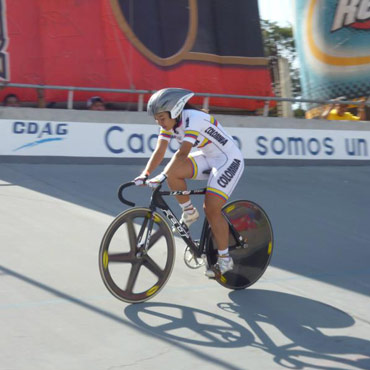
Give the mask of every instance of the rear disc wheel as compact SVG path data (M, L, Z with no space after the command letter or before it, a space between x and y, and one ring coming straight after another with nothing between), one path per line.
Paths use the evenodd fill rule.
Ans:
M244 289L250 286L260 279L270 262L273 248L273 233L271 224L266 213L260 206L253 202L245 200L238 200L227 204L223 208L223 213L230 221L246 243L245 247L240 247L237 243L235 237L229 231L229 254L233 258L234 266L233 270L227 272L216 279L221 285L231 289ZM207 262L212 267L217 261L217 249L211 232L206 246Z

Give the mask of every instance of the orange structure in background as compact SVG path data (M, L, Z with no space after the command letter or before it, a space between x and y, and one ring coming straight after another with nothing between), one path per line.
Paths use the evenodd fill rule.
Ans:
M199 93L208 93L265 96L273 96L267 58L263 57L263 51L257 1L235 0L216 4L209 0L190 0L168 1L165 7L162 2L138 0L134 2L122 0L68 1L16 0L0 0L2 16L1 33L1 76L4 81L15 83L107 88L155 90L170 86L187 88ZM212 105L253 110L263 107L263 101L212 98ZM128 94L100 93L106 101L130 101L137 100L136 96ZM60 102L66 101L66 91L56 90L47 90L45 100ZM30 89L14 90L22 101L37 101L36 91ZM92 93L76 91L73 99L85 102ZM0 99L9 92L10 88L1 92ZM167 20L161 24L160 19Z

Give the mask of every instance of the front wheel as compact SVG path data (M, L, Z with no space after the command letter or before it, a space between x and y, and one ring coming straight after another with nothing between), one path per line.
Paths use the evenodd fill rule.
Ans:
M234 268L217 279L220 284L231 289L243 289L248 287L255 283L262 276L270 262L273 248L273 233L271 224L266 213L260 206L253 202L245 200L239 200L226 204L223 208L223 212L225 216L243 238L246 243L244 247L239 246L231 231L229 233L229 252L234 262ZM214 265L217 261L217 248L211 232L206 245L206 249L207 261L209 265Z
M101 244L99 254L99 268L102 279L106 287L116 298L129 303L136 303L145 301L155 296L162 288L169 278L173 268L175 256L174 238L170 228L164 218L159 213L154 213L148 208L135 207L124 212L117 216L110 225L104 235ZM150 239L147 251L140 242L140 236L143 242L146 236ZM151 231L148 227L153 217L153 227Z

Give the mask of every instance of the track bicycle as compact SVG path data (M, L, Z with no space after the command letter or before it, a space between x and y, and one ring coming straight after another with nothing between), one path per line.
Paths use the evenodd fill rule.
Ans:
M187 195L200 195L205 194L207 188L181 191L162 191L161 185L152 191L149 207L135 207L135 203L123 197L123 191L136 183L131 181L121 185L118 190L118 197L121 202L131 207L118 215L108 227L101 242L99 253L99 268L103 282L112 295L125 302L132 303L144 302L159 293L170 277L175 261L175 247L174 230L184 240L186 247L184 254L184 261L188 267L194 269L203 266L213 266L217 261L217 248L213 238L212 231L205 217L199 241L193 239L186 224L181 224L163 198L164 196ZM273 249L273 233L271 224L265 211L256 203L246 200L236 200L225 204L222 210L223 214L229 225L229 252L234 262L234 268L223 275L217 274L215 280L221 285L230 289L244 289L252 285L262 276L270 262ZM162 213L157 212L158 208Z

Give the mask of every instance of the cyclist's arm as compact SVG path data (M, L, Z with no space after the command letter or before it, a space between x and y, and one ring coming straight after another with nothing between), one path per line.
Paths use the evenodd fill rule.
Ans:
M154 151L148 161L143 173L144 174L150 175L161 163L163 159L168 146L169 141L158 139L156 147Z
M366 110L365 112L366 106L366 99L362 99L362 103L358 106L357 113L358 116L361 121L365 121L366 119Z
M322 120L323 119L327 119L331 111L334 107L334 104L330 104L324 111L321 115Z
M178 166L180 166L187 161L188 156L193 146L192 142L184 141L181 145L180 147L170 161L166 166L163 172L167 174L167 175L171 172L171 168L175 168Z

